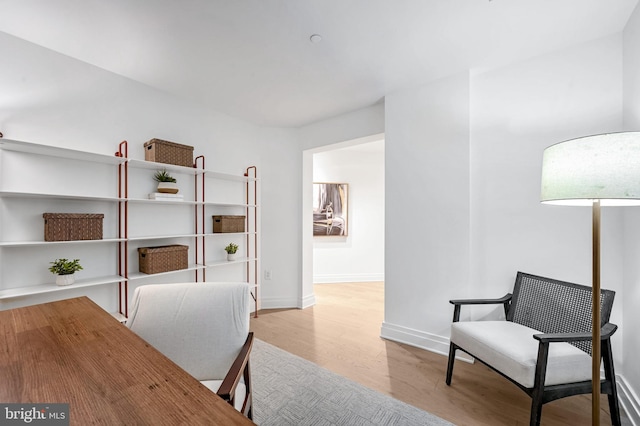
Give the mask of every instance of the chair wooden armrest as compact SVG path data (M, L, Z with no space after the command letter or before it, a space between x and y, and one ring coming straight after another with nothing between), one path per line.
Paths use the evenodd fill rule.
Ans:
M250 331L243 346L224 379L217 392L217 395L224 399L233 406L235 401L235 394L237 386L243 376L244 382L246 388L245 399L243 404L242 413L246 415L251 409L252 402L251 399L251 387L250 378L249 359L253 343L254 333Z
M486 299L466 299L450 300L449 303L456 305L461 305L484 304L501 304L510 301L512 297L512 293L507 293L506 295L500 298Z
M460 310L462 305L476 305L499 304L503 304L505 315L506 316L508 311L509 305L511 301L512 297L512 293L507 293L506 295L500 298L484 299L464 299L450 300L449 302L455 306L454 309L453 322L459 321Z
M542 342L565 342L588 341L592 340L592 332L587 332L577 333L555 333L537 334L532 337ZM601 340L603 341L609 339L614 334L618 327L615 324L607 323L601 327Z

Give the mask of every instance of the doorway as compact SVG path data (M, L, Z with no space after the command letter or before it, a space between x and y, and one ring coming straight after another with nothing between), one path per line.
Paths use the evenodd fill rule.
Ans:
M304 308L316 304L314 284L354 282L384 282L384 135L374 136L306 151L303 155L303 281L299 308ZM317 199L319 192L314 190L314 182L338 184L347 210L339 217L327 218L326 206L320 207ZM330 235L313 236L313 216L327 228L335 223L343 227Z

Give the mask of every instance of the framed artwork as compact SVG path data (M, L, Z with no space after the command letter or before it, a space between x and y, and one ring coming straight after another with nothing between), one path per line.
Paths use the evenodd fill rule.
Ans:
M313 236L348 236L348 184L344 183L313 183Z

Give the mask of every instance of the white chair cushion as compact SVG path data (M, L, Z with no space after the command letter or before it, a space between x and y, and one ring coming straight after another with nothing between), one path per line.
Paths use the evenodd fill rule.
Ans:
M242 411L242 407L246 393L246 389L245 384L241 381L237 386L235 395L234 406L237 411ZM217 392L223 381L224 380L207 380L199 382L201 383L215 393Z
M539 341L531 337L541 332L519 324L508 321L465 321L452 323L451 332L451 341L474 356L480 359L505 375L527 388L533 388ZM550 343L545 385L551 385L591 380L591 356L571 344L563 343Z
M200 381L224 378L243 345L249 332L249 286L245 283L185 283L146 285L136 288L131 305L127 326L157 349Z

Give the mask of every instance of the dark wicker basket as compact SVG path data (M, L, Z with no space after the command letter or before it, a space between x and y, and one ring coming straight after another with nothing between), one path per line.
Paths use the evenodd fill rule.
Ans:
M168 245L170 246L148 247L144 247L138 248L139 258L139 271L148 274L153 274L184 269L188 269L188 246L182 245Z
M44 240L49 241L95 240L103 238L103 222L104 214L89 214L67 213L43 213L44 223Z
M213 216L213 233L232 233L245 232L245 216Z
M193 159L193 147L159 139L152 139L149 141L144 143L145 151L145 160L148 161L189 167L193 167L194 162Z

